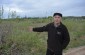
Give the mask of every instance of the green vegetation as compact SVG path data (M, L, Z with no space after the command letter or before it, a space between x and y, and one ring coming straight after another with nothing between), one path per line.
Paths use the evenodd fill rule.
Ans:
M0 27L2 27L3 31L4 31L8 34L3 34L4 36L3 40L4 40L4 43L2 40L2 44L0 44L0 54L9 55L45 55L47 46L47 33L45 32L29 32L28 29L29 26L37 27L45 25L48 23L52 22L52 18L36 19L32 18L34 19L22 19L16 18L18 19L14 19L2 20L0 22ZM63 19L62 21L67 27L69 31L71 40L69 45L64 51L70 48L72 48L85 45L85 19ZM5 27L3 30L4 25ZM11 27L6 27L9 26ZM1 30L0 32L2 32ZM6 32L7 31L9 32Z

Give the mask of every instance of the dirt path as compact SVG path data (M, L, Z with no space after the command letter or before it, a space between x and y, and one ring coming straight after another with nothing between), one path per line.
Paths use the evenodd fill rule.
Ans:
M63 54L66 55L85 55L85 46L81 46L81 47L71 49L66 51L67 52Z

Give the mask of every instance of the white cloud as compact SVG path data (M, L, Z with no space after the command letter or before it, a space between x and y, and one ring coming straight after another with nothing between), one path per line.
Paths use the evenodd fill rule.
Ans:
M4 10L7 12L9 12L9 10L12 11L20 12L24 12L24 11L20 9L17 5L12 4L8 6L4 5Z
M85 10L85 5L84 7L85 1L83 0L74 0L76 1L72 0L7 0L9 1L5 0L2 0L2 3L0 4L3 4L6 12L10 11L9 10L9 8L13 11L15 11L19 14L21 15L26 14L28 16L46 16L47 14L47 16L51 15L55 12L60 12L64 14L65 15L81 15L83 13L84 16L85 14L84 12L81 12Z

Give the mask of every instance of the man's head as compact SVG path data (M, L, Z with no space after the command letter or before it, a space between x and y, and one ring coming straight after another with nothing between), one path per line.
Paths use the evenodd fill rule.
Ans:
M62 14L60 13L54 13L53 17L54 19L54 23L59 24L61 22Z

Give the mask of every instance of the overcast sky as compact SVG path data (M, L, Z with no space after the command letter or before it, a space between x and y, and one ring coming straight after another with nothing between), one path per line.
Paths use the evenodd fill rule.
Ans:
M51 16L54 14L52 13L59 12L61 13L65 16L85 16L85 0L1 0L0 2L0 6L2 6L3 4L4 10L4 15L7 16L10 8L11 11L16 11L17 13L17 15L21 16L36 17Z

